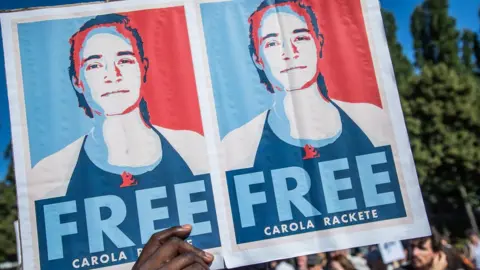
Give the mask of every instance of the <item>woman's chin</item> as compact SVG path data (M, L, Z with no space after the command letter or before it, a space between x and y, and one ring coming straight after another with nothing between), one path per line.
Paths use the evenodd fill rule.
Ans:
M111 110L107 110L109 111L104 114L107 116L115 116L124 115L129 113L133 111L138 108L138 105L136 104L132 104L132 105L128 107L116 108Z
M127 114L130 111L124 110L122 111L114 111L106 113L105 112L105 116L110 117L118 116Z

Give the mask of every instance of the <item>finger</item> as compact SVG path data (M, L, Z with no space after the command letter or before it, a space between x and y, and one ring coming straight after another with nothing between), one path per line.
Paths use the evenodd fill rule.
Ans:
M446 254L442 252L441 257L441 261L442 263L446 263L447 262L447 258Z
M202 266L202 269L209 269L208 265L206 264L202 258L195 253L191 252L187 253L185 253L178 256L162 267L162 269L183 269L195 265L193 264L198 264Z
M208 264L213 261L213 255L203 251L189 244L181 239L176 237L172 237L163 245L154 252L146 261L144 265L149 269L154 269L177 257L182 254L192 253L201 258L202 258L203 262Z
M180 226L173 227L163 231L153 234L147 243L144 247L140 256L136 262L140 264L150 257L153 253L171 238L173 237L177 237L182 239L186 239L190 233L192 229L191 225L186 225Z

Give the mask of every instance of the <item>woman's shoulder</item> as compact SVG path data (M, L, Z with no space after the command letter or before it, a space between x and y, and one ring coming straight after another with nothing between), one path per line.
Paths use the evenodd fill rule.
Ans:
M262 131L267 113L266 110L242 126L228 133L222 140L221 145L222 155L226 157L221 159L221 162L226 162L225 166L227 170L238 168L252 167L257 148L262 134ZM208 153L205 137L196 132L188 130L175 130L157 126L154 126L167 140L187 163L192 171L196 175L209 173L210 169Z
M50 198L65 195L68 184L77 162L80 151L82 147L85 136L82 136L70 144L55 153L40 160L30 171L28 179L30 186L34 187L35 194L44 198Z
M158 130L173 147L177 152L184 160L190 168L194 175L199 175L209 173L210 170L208 161L207 148L204 136L194 131L188 130L176 130L158 126L153 127Z
M386 111L375 105L368 103L353 103L333 100L362 130L369 138L375 146L379 146L390 145L393 139L392 126Z
M222 140L222 149L225 157L224 161L226 170L231 170L252 167L254 163L256 154L262 135L268 111L264 111L245 124L229 132Z

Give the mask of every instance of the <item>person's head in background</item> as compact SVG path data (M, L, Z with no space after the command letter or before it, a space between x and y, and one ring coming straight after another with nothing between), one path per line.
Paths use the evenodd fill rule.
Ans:
M441 242L442 246L446 247L447 248L452 248L451 243L450 245L451 240L450 242L450 237L448 236L442 236L441 238Z
M368 249L370 250L366 258L368 267L372 270L387 270L387 265L384 263L380 252L376 245L372 246Z
M411 263L414 269L422 270L426 270L431 268L437 256L439 256L442 252L442 247L441 239L434 234L432 236L414 239L410 241Z
M355 248L354 248L351 250L352 256L364 258L362 257L365 257L365 254L363 249L359 247Z
M470 229L466 231L466 235L469 241L474 245L478 245L479 243L479 239L478 235L474 230Z
M293 266L294 262L293 263L294 259L283 259L285 260L281 260L273 261L269 263L269 268L267 269L284 270L295 270L295 267Z
M320 255L316 254L311 255L307 256L307 269L310 270L323 270L323 259Z
M331 270L356 270L352 263L351 263L345 255L336 253L336 254L331 255L330 258L328 265L328 269Z
M440 243L441 243L442 247L449 248L451 248L450 241L450 239L448 235L446 234L441 234L436 228L432 226L431 231L433 236L437 239L439 239Z
M342 249L344 250L339 250L330 252L329 256L330 255L332 257L339 255L348 256L350 253L350 249Z
M295 258L295 261L297 269L302 270L308 269L308 267L307 263L308 259L307 256L299 256Z

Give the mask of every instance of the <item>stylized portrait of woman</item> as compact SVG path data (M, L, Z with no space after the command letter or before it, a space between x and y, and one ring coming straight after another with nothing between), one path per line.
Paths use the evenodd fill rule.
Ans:
M228 154L227 169L239 169L267 163L286 166L292 165L292 160L302 160L315 158L321 155L334 157L354 153L364 152L371 148L388 144L385 133L382 128L386 117L381 109L371 104L342 102L329 97L322 70L329 67L323 66L322 56L329 52L323 49L328 37L323 36L313 9L299 0L264 0L249 18L250 28L250 53L261 82L265 85L266 90L272 94L274 102L272 107L245 125L233 131L224 138L223 144ZM347 74L344 80L348 80ZM239 145L239 141L245 142Z
M147 103L144 98L144 86L149 77L149 60L145 54L143 41L138 31L130 26L128 17L116 14L96 16L88 21L71 37L70 62L69 73L73 89L72 94L78 98L79 106L93 122L93 127L90 132L55 154L41 161L34 169L45 172L45 168L55 168L57 178L59 174L66 182L66 193L57 195L68 195L90 196L103 194L107 191L134 186L143 187L158 186L166 182L173 183L185 181L192 175L207 173L206 158L198 158L204 151L205 145L202 136L191 131L171 130L151 125ZM71 166L63 167L55 165L59 160Z
M68 19L68 24L61 20L27 24L22 34L25 46L36 43L37 50L26 49L29 59L45 58L59 61L54 69L45 67L47 78L43 94L37 101L50 107L36 105L34 98L27 98L26 106L32 132L30 143L33 168L28 172L31 227L34 251L44 269L90 268L135 262L140 251L154 233L179 224L191 224L192 230L188 240L197 246L206 249L218 247L220 243L208 160L199 111L186 106L198 103L198 99L185 15L183 6L138 10L139 6L132 5L133 11L94 16L99 10L86 11L84 17ZM30 97L37 93L38 85L28 83L25 92ZM48 137L60 142L46 142L44 149L35 148L43 143L35 137ZM42 36L56 28L56 34L42 41ZM44 67L43 62L32 61L34 70ZM58 48L59 52L51 55L51 47ZM40 122L46 127L39 131ZM113 254L107 261L106 254ZM35 113L43 117L37 120ZM176 82L181 77L185 82ZM165 55L165 50L173 55ZM191 86L187 91L183 86ZM36 35L36 30L43 34ZM166 39L173 34L174 38Z

